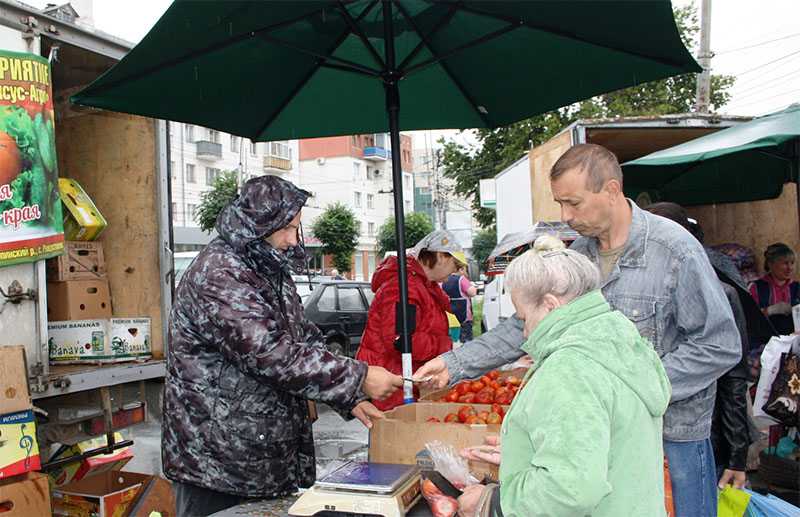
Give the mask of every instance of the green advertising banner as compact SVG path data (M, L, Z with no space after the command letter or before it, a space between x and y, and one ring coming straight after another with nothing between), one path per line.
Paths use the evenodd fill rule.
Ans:
M51 73L48 61L40 56L0 50L0 266L31 262L64 254L62 210L59 194L55 141Z

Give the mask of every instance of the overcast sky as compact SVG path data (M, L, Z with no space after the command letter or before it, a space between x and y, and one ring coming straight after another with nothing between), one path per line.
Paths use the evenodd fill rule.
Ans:
M716 54L712 61L712 73L737 76L737 80L732 90L732 101L720 110L724 114L757 116L776 111L800 100L800 0L714 0L712 7L711 49ZM90 0L93 4L95 27L109 33L135 43L143 37L170 5L171 0ZM40 9L47 4L46 0L22 0ZM691 0L673 0L673 4L684 5ZM73 5L77 5L87 0L76 0ZM700 0L694 0L699 12Z

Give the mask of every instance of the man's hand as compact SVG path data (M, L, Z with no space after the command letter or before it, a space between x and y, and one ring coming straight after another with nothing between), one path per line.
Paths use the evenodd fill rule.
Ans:
M746 471L738 471L727 469L725 469L718 483L718 487L720 490L725 488L726 484L731 484L734 489L740 490L745 488L746 478Z
M778 302L778 303L771 305L766 308L766 312L768 316L777 315L791 315L791 305L786 302Z
M500 465L500 436L485 436L484 440L487 445L481 445L466 447L459 452L460 456L469 460L474 460L488 463L496 465Z
M351 410L351 414L365 425L370 430L372 426L371 418L377 418L382 419L386 416L372 404L368 401L362 401Z
M457 500L459 509L457 514L462 517L474 517L482 492L487 486L479 484L475 485L472 485L465 488L461 496L459 496Z
M369 366L368 373L363 385L362 390L369 397L376 400L384 400L393 394L399 388L403 387L403 381L402 377L391 373L382 367L376 366Z
M422 378L429 375L434 375L430 380L420 384L421 387L428 389L441 389L448 385L450 380L450 376L444 360L438 357L427 362L414 373L413 378Z

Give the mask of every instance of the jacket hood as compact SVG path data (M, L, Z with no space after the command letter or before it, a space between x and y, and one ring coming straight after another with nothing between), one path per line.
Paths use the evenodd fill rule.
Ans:
M309 193L278 177L269 175L254 178L245 183L240 193L229 201L220 212L215 227L219 235L241 255L246 255L251 242L256 241L257 247L263 247L264 239L276 231L283 228L296 216L307 200ZM287 251L289 258L303 258L302 248L298 246Z
M552 311L535 326L522 348L533 357L533 371L550 355L566 348L572 348L587 356L624 382L642 401L653 416L662 416L666 411L671 395L671 387L661 361L650 342L640 336L634 325L619 311L612 311L600 291L596 290L580 297L567 304Z

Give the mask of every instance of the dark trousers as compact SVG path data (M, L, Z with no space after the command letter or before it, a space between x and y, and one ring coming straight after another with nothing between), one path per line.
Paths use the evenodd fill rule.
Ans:
M193 517L206 516L242 503L252 498L249 498L227 494L212 490L175 481L173 483L173 489L175 504L176 517Z
M473 321L469 320L471 321L466 321L461 323L461 332L459 340L463 343L469 342L469 341L473 340Z

